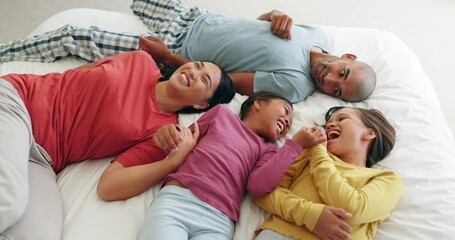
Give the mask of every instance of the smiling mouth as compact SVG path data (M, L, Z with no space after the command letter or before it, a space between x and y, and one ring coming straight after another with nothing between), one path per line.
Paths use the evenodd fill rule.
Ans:
M284 124L280 119L277 123L277 128L279 133L281 134L284 130Z
M341 134L341 132L336 130L332 130L328 132L327 135L327 139L328 141L333 140L339 138L339 137Z
M321 66L321 68L318 73L318 80L320 84L322 84L324 79L327 74L325 70L326 70L326 67L325 66Z
M183 72L181 75L181 82L185 85L189 87L190 85L190 83L187 77Z

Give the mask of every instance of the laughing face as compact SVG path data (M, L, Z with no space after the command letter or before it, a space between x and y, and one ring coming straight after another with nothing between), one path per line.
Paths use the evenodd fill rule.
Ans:
M363 151L368 142L371 140L372 129L368 128L364 125L355 109L346 107L334 112L326 124L327 148L331 153L342 159L350 155Z
M293 111L291 105L285 101L280 99L265 100L259 100L255 104L259 110L256 113L255 120L258 124L255 132L260 136L270 141L274 141L283 137L287 134L292 123Z
M194 105L204 103L208 104L208 100L212 97L220 82L221 76L221 70L215 64L208 62L190 62L183 65L175 71L168 81L168 91L175 99L180 101L189 105Z

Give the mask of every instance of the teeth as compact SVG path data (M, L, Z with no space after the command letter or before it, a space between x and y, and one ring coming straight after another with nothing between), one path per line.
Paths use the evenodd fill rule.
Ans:
M329 140L337 138L340 136L340 132L338 131L333 130L333 131L328 132L327 136Z
M181 74L182 79L184 84L188 86L189 86L189 82L185 74Z
M279 120L277 123L277 126L280 133L284 130L284 127L283 122L282 124Z

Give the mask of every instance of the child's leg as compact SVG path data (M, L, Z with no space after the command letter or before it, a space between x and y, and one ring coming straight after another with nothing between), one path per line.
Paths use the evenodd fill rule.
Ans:
M51 62L67 56L76 56L91 61L97 60L123 52L139 49L138 41L139 36L135 34L117 33L102 30L96 27L84 28L80 28L68 25L59 28L59 29L35 36L8 42L4 44L0 44L0 62L17 61Z
M220 212L198 198L187 189L173 186L166 186L158 193L146 214L143 226L138 235L138 240L185 239L224 239L228 240L232 239L234 227L234 222L225 215Z
M180 221L181 215L177 212L180 212L180 208L184 205L185 200L184 197L179 196L171 192L168 187L165 187L156 195L150 207L147 211L145 216L143 225L139 232L137 239L140 240L151 240L170 239L177 240L181 239L184 240L188 239L188 228L184 223ZM188 212L187 214L192 214Z
M158 37L163 40L167 47L177 54L179 54L184 39L191 25L195 19L208 12L206 10L198 7L189 7L179 0L133 0L131 7L135 14L140 17L150 30L148 34Z
M272 230L264 229L266 230L262 230L255 239L256 240L294 240L296 239L288 236L286 236Z

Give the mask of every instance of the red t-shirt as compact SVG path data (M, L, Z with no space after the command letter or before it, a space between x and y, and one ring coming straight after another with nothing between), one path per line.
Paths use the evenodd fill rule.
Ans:
M31 117L33 132L36 142L46 150L53 160L53 168L57 173L69 163L90 159L120 155L115 159L125 167L144 164L163 159L166 153L155 146L152 140L153 134L163 125L177 122L177 113L161 113L158 108L155 97L155 87L161 77L160 72L150 55L142 51L135 51L121 54L95 62L93 68L89 69L84 68L68 70L62 73L52 73L41 76L30 74L12 74L1 77L10 82L17 90L24 102Z

